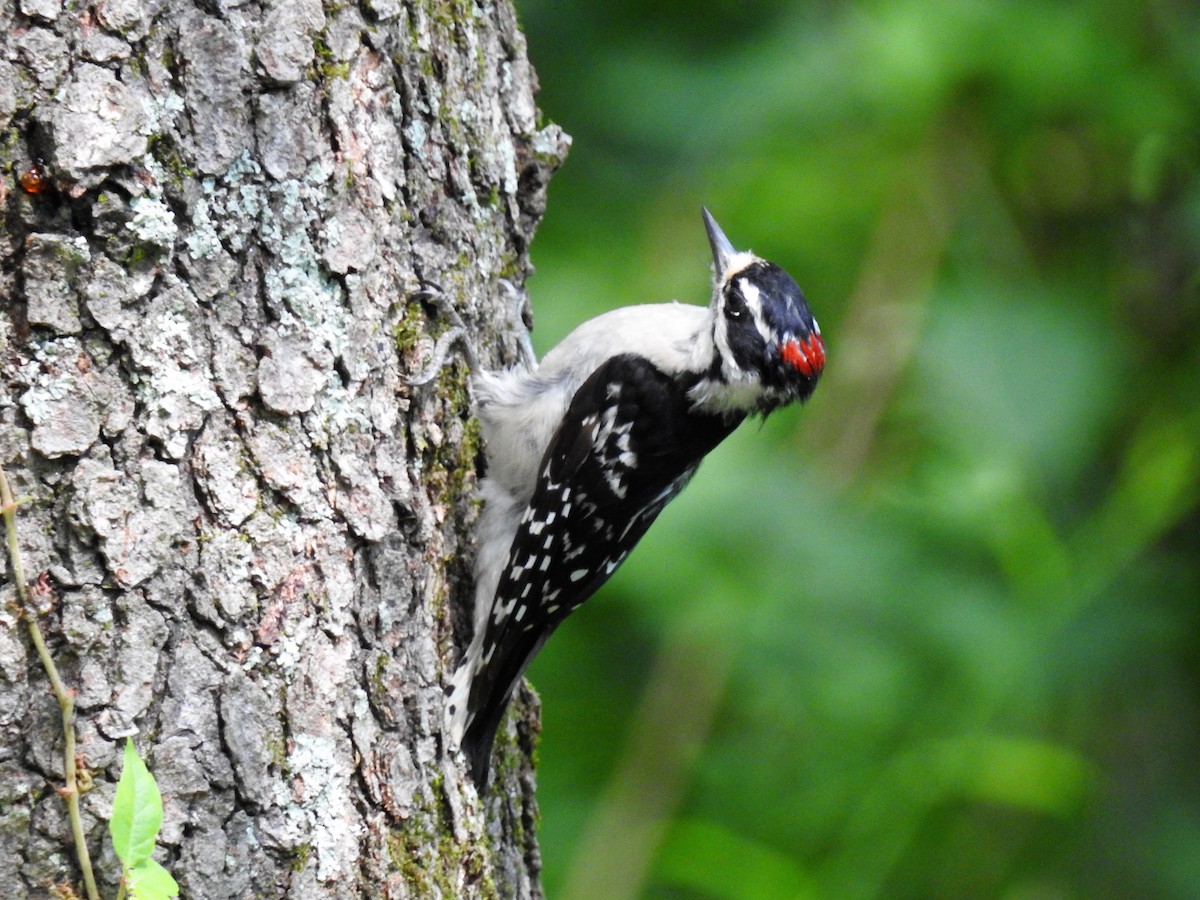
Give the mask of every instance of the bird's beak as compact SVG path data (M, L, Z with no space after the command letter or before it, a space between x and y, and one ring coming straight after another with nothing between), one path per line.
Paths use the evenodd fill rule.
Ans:
M702 207L702 214L712 252L718 282L722 280L729 267L730 262L736 251L716 221L706 208Z

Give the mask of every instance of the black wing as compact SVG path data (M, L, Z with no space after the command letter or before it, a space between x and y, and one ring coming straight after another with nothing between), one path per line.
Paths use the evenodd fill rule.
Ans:
M484 787L494 735L515 685L544 642L567 615L590 597L617 569L667 503L683 489L705 455L736 427L740 420L691 413L686 385L668 376L642 357L621 354L605 362L577 391L542 460L537 486L517 533L487 621L483 663L472 684L468 702L470 720L463 741L477 785Z

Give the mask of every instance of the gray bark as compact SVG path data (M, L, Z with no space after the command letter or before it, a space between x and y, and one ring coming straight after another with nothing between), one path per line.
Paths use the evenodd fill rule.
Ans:
M403 380L428 360L439 316L411 297L423 278L439 283L470 325L485 364L513 359L519 322L500 279L522 283L548 177L566 152L567 140L555 126L539 127L525 47L508 0L469 3L107 0L85 6L53 0L7 0L0 11L0 195L7 221L0 238L0 462L27 503L18 517L26 570L49 573L54 600L41 619L66 680L77 690L80 751L95 784L82 798L91 849L107 897L119 872L106 835L124 736L132 734L165 796L160 858L191 898L540 896L531 761L538 711L526 693L500 742L506 753L489 796L481 800L442 741L443 682L465 640L478 435L469 415L464 366L452 365L432 388L414 392ZM5 585L0 620L0 864L6 897L45 897L50 886L79 879L61 798L62 738L56 706ZM40 193L24 191L16 177L40 157L51 185Z

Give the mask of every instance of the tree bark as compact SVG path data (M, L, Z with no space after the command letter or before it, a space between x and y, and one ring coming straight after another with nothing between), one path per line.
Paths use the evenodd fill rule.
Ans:
M544 209L544 187L569 142L555 126L538 127L533 77L509 2L409 2L105 0L84 7L55 0L6 0L0 13L0 169L6 226L0 238L0 461L26 502L17 516L26 571L49 574L50 600L40 619L65 680L76 690L80 755L95 784L82 798L87 837L104 896L113 897L119 868L106 837L124 737L132 735L164 794L165 818L157 855L189 897L540 897L532 754L538 712L527 693L499 742L506 751L490 793L481 800L442 740L443 684L469 634L470 545L479 436L469 415L466 367L454 363L431 388L411 390L404 379L428 361L441 317L412 296L425 280L437 283L466 320L485 365L513 360L520 321L501 279L523 283L530 237ZM51 886L80 880L61 796L63 736L55 703L6 585L0 620L0 864L6 898L45 897ZM17 177L41 160L41 180Z

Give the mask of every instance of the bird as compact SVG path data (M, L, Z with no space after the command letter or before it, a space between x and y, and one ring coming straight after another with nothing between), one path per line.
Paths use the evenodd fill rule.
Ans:
M707 306L670 302L618 307L578 326L537 363L530 352L524 364L489 372L473 364L472 395L484 443L485 473L479 484L483 505L476 529L474 635L447 687L445 729L451 745L463 752L478 791L487 790L494 737L517 683L553 631L612 576L666 505L687 485L705 456L746 419L810 398L825 367L827 347L799 284L783 268L750 252L736 250L706 207L701 209L713 262L712 295Z

